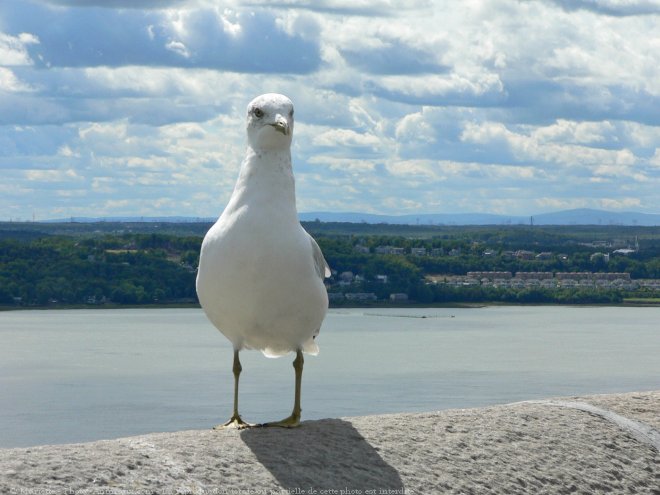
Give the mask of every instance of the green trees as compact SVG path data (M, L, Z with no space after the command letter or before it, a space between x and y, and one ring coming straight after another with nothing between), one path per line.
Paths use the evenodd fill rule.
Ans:
M330 267L338 274L328 281L330 292L373 292L381 300L388 300L391 293L406 293L411 301L422 303L458 302L571 303L619 302L630 294L618 289L588 288L503 288L475 285L457 287L441 284L428 284L425 278L428 274L465 275L469 271L550 272L629 272L632 278L660 278L660 230L639 230L639 251L624 255L613 253L608 257L592 256L595 252L609 250L605 247L595 247L585 239L608 239L609 228L531 228L522 226L498 227L425 227L424 237L405 237L395 232L411 236L416 232L413 227L324 224L307 225L321 247ZM178 235L174 226L160 226L159 231L106 233L105 224L67 235L50 235L30 233L24 225L18 235L0 229L0 305L42 306L56 304L165 304L185 301L196 302L195 277L203 232L189 236L194 229L186 224ZM551 253L538 258L524 259L514 254L519 249ZM337 276L347 270L358 276L348 285ZM658 297L657 290L648 289L633 296ZM628 230L614 226L614 235L624 236ZM148 224L135 226L152 230L156 228ZM383 249L388 246L401 250Z
M24 242L9 240L0 240L0 303L12 304L17 297L22 305L73 304L94 304L102 302L114 302L120 304L144 304L182 300L196 301L194 284L195 270L191 264L196 258L188 253L185 264L181 262L177 249L194 247L193 241L167 236L123 236L119 237L105 237L80 241L67 237L50 237ZM138 250L137 245L149 246Z

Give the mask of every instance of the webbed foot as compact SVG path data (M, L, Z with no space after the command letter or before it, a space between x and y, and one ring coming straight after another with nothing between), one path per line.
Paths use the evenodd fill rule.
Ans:
M264 423L262 426L267 427L275 427L292 428L299 427L301 423L300 422L300 414L293 414L288 417L280 421Z
M238 415L233 415L226 423L216 426L212 429L217 430L230 428L237 429L244 429L259 426L258 424L254 424L246 422Z

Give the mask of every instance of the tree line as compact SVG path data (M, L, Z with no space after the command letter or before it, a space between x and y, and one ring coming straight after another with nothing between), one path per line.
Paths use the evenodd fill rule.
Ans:
M0 241L0 303L43 306L49 304L95 304L111 302L121 304L146 304L174 302L195 302L195 266L201 242L201 238L186 238L156 234L146 235L105 236L101 238L79 239L64 237L46 237L26 242L7 239Z
M315 236L335 274L328 282L329 292L367 292L376 294L377 298L387 300L391 293L406 293L410 299L421 303L486 302L496 301L522 303L548 302L559 303L618 303L626 294L619 290L587 289L546 289L540 288L510 289L477 286L457 287L429 284L424 277L430 274L464 275L469 271L628 272L632 278L660 278L660 243L657 238L642 241L640 250L625 256L593 256L599 249L576 242L569 229L565 235L557 231L486 228L461 231L456 235L439 234L426 238L414 238L397 235L368 234L361 235L332 232L322 223L315 232L314 224L306 226ZM98 235L75 236L57 235L0 236L0 305L29 306L99 304L153 304L196 303L195 278L202 236L153 233L102 233ZM510 255L510 249L552 252L547 259L519 259ZM403 247L404 254L377 254L379 246ZM340 284L339 274L349 271L358 276L349 284ZM428 250L424 255L412 255L409 250L416 247Z

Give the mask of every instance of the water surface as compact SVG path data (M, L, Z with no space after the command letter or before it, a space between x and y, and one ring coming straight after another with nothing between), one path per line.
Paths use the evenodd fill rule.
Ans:
M660 389L660 308L508 306L481 308L379 309L331 310L319 338L321 354L307 357L303 379L303 419L480 406L554 396ZM0 313L0 447L76 442L151 432L211 427L229 418L232 404L232 350L227 340L207 321L201 309L121 309L20 311ZM271 360L254 351L241 352L242 364L240 410L246 420L259 422L280 419L290 414L293 398L293 356Z

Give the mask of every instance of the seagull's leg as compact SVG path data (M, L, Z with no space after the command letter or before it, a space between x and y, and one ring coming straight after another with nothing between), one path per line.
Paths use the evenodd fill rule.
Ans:
M235 349L234 352L233 368L234 380L234 396L233 415L226 423L217 426L213 429L220 429L230 427L241 429L250 427L255 425L243 421L238 412L238 400L239 378L242 368L239 358L239 351Z
M300 426L301 410L301 384L304 360L302 350L297 350L296 358L293 362L293 366L295 371L295 395L293 412L290 416L280 421L268 423L266 423L262 426L269 426L286 427L288 428Z

